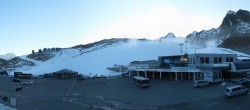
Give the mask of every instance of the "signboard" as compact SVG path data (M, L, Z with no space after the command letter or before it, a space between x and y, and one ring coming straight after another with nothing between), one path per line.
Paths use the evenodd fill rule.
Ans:
M213 72L211 71L205 71L204 74L204 80L209 81L213 81Z

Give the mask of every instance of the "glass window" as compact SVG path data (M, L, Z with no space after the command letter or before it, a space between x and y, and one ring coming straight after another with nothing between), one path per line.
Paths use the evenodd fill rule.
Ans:
M209 57L200 57L200 63L203 64L209 64Z
M230 57L230 62L233 62L233 57Z
M205 59L205 63L208 64L209 64L209 57L206 57Z
M204 60L206 59L204 57L200 57L200 62L201 64L205 63Z
M222 63L222 58L220 57L218 57L218 63Z
M222 58L220 57L214 57L214 64L222 63Z
M216 57L214 57L214 64L217 64L218 62L218 58Z
M233 62L233 57L226 57L226 62Z

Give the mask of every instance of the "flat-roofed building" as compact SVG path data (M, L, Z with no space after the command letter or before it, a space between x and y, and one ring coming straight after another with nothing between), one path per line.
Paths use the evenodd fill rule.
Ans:
M236 72L232 70L231 64L232 65L234 64L239 65L241 62L237 58L237 54L225 54L209 53L211 54L203 53L196 53L192 54L177 55L167 56L159 56L158 59L158 63L153 63L155 62L153 61L145 61L131 62L129 66L129 72L131 76L134 75L138 75L151 78L159 77L160 79L164 78L165 79L174 80L183 79L191 79L195 80L202 79L213 82L221 81L225 78L231 78L227 75L231 73L229 72ZM250 64L249 62L249 67L247 67L250 71ZM155 66L151 66L157 64L158 66L159 67Z

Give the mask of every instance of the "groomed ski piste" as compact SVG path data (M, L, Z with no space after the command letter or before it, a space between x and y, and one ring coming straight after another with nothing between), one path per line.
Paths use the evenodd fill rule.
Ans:
M214 45L209 45L205 48L198 48L189 44L184 43L185 39L184 38L166 39L160 40L149 40L143 41L134 39L130 39L129 42L121 42L104 48L94 47L96 50L92 51L77 49L64 49L59 52L51 59L44 62L40 61L33 60L26 57L28 55L21 56L19 57L25 60L31 61L35 63L35 66L28 66L20 68L16 68L16 71L18 71L26 73L30 73L34 75L41 75L45 73L50 73L64 69L68 69L71 70L76 71L80 74L83 74L91 77L95 75L113 76L122 74L119 72L114 72L107 69L107 67L111 67L116 64L117 65L128 65L129 62L136 61L153 60L157 60L159 55L160 56L180 55L187 52L188 54L197 53L206 53L237 54L238 58L250 58L250 56L246 54L223 48L219 48ZM181 47L180 43L184 44ZM180 52L182 47L182 53ZM84 54L83 51L87 51Z

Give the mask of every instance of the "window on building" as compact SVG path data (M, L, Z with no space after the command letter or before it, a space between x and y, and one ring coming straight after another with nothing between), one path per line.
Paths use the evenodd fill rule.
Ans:
M222 58L220 57L218 57L218 63L222 63Z
M214 57L214 64L222 63L222 58L220 57Z
M205 63L208 64L209 64L209 57L205 57Z
M218 58L216 57L214 57L214 64L218 64Z
M233 57L226 57L226 62L233 62Z
M209 64L209 57L200 57L200 64Z
M205 58L204 57L200 57L200 64L204 64L205 62Z

